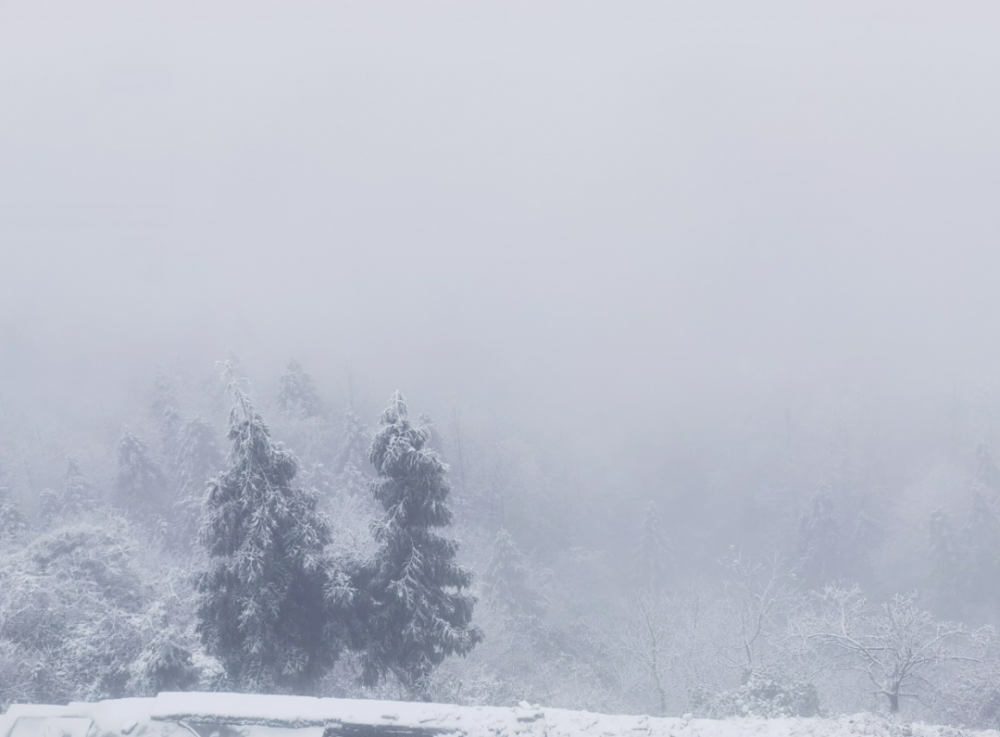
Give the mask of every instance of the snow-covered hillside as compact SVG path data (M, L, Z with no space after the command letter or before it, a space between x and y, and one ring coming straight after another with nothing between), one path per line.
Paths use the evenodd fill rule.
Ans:
M615 715L535 707L524 702L518 707L466 707L444 704L215 693L162 693L158 697L115 700L54 706L17 704L0 717L0 737L255 737L436 737L451 735L467 737L775 737L1000 737L998 731L973 731L915 723L900 723L878 715L862 714L831 719L817 718L738 718L722 720Z

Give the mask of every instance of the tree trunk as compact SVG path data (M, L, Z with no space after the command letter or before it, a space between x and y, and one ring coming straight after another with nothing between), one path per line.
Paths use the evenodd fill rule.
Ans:
M651 668L654 681L658 696L660 712L660 716L666 716L666 695L658 670L658 662L655 639L654 640L654 647L652 651L652 659Z
M899 696L898 692L887 694L889 700L890 710L890 714L897 714L899 711Z

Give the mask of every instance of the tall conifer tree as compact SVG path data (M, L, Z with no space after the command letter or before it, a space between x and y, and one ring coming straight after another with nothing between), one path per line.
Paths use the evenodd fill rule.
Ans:
M431 531L451 524L452 514L446 503L450 492L446 477L446 467L436 454L424 447L429 435L425 427L414 427L409 420L403 395L397 391L381 416L379 427L372 440L369 457L378 474L371 484L373 495L386 512L372 529L379 550L359 574L359 614L367 626L362 679L367 684L375 684L391 672L406 689L410 698L427 698L428 677L447 655L468 653L483 638L480 630L470 625L475 599L463 590L471 584L471 573L456 564L457 543Z
M329 523L317 512L317 495L293 485L298 466L293 455L271 439L268 428L244 391L232 382L235 405L230 413L228 438L231 442L228 470L209 485L200 537L211 558L209 569L199 577L198 629L204 644L222 662L232 686L242 691L310 693L337 657L340 641L338 606L331 593L345 590L323 550L330 541Z
M27 529L27 523L25 517L11 496L10 491L7 487L0 485L0 545L22 533Z
M97 506L92 488L83 475L78 462L74 457L70 456L67 460L67 466L64 478L64 484L60 490L45 489L41 492L39 502L39 510L42 521L46 524L61 516L66 517L74 517L86 512L93 511Z
M208 481L222 469L223 457L216 441L216 430L210 423L200 418L195 417L188 420L182 425L178 434L175 463L178 489L175 505L178 523L173 537L178 544L187 546L196 538Z
M371 477L366 471L369 464L368 457L369 432L353 408L349 406L345 412L343 435L335 463L335 471L339 488L352 496L358 495L367 489Z
M490 559L485 570L484 581L488 595L488 600L494 607L516 615L539 615L544 611L545 603L538 590L531 585L530 574L525 555L517 546L511 535L505 528L501 528L494 539Z
M660 519L657 507L654 501L650 500L645 507L643 520L636 551L636 581L640 588L647 588L654 591L658 591L665 585L667 576L667 561L668 547L662 532Z
M304 371L300 363L295 360L290 360L286 370L279 379L279 387L277 399L279 409L285 416L301 419L306 419L318 416L322 413L322 402L316 389L312 377Z
M820 586L839 579L842 575L846 544L844 525L829 487L822 485L811 497L807 511L800 517L796 543L802 574L810 584Z
M932 511L929 523L929 546L930 560L929 583L937 602L937 608L944 611L949 616L964 615L965 605L966 579L965 550L960 533L952 519L944 510L938 508Z
M124 427L121 439L118 446L117 471L115 481L117 506L139 517L150 517L162 508L167 484L162 468L151 456L145 443L136 436L128 427Z
M1000 515L995 498L982 484L978 483L974 487L973 501L964 535L968 559L967 566L967 600L970 604L977 605L990 609L997 603L997 583L1000 579Z

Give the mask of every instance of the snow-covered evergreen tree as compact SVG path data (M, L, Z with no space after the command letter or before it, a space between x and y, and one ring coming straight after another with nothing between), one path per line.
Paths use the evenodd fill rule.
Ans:
M0 545L12 540L27 529L27 522L25 517L11 497L10 490L0 484Z
M842 548L842 523L829 488L824 485L815 492L810 500L809 507L800 519L796 543L799 560L803 577L812 584L822 585L838 578L841 572Z
M518 547L510 534L505 528L501 528L494 539L490 558L484 574L484 582L489 602L492 606L516 615L539 615L545 610L544 601L537 589L530 584L530 573L525 555Z
M93 511L97 505L91 486L84 476L78 461L70 455L67 459L67 466L62 487L58 490L46 489L42 491L39 497L39 513L43 522L47 524L57 518L61 517L69 519L89 511Z
M228 438L231 442L228 470L209 484L200 539L211 557L209 569L199 576L198 630L207 649L223 663L232 688L253 692L309 693L336 659L340 642L338 611L330 594L342 589L323 548L331 541L328 523L317 511L317 495L295 486L296 459L270 436L269 429L244 391L232 382L235 404L230 414Z
M178 452L178 444L180 440L180 434L183 429L183 419L179 410L172 406L168 406L160 416L159 421L164 453L167 458L175 458Z
M178 407L176 384L174 380L164 372L160 371L155 376L150 409L160 433L164 455L170 460L176 455L176 446L183 419Z
M119 443L117 457L117 470L115 479L116 503L118 507L138 517L149 517L156 514L162 509L167 484L162 468L151 456L145 443L141 440L126 426Z
M66 505L74 511L88 508L94 506L94 493L90 484L86 479L76 458L69 456L67 460L67 467L64 477L63 494Z
M183 497L194 495L201 499L208 480L220 470L223 462L223 457L216 440L216 432L212 424L200 418L194 417L184 423L179 433L176 464L178 471L179 495Z
M929 525L930 562L929 583L937 602L937 608L950 615L963 613L964 607L962 603L966 579L964 542L952 519L944 510L937 508L931 514Z
M373 685L392 672L413 698L426 698L430 673L450 654L466 655L483 637L479 629L470 625L475 599L463 590L471 584L471 573L456 564L457 543L431 531L451 524L452 514L447 502L450 491L445 475L446 467L436 454L426 449L427 429L410 424L403 395L397 391L381 416L379 427L372 440L369 457L379 475L371 483L372 494L386 512L372 530L378 547L374 557L358 574L359 617L366 625L362 680Z
M977 483L974 495L968 523L964 531L965 545L967 552L967 599L970 604L988 607L997 601L997 590L1000 579L1000 513L995 502L985 487Z
M196 417L188 420L181 426L178 436L175 464L178 487L176 506L178 522L174 537L179 543L186 544L195 540L208 481L221 470L224 460L217 444L215 427L205 420Z
M351 406L345 410L343 437L336 457L335 468L338 488L352 496L364 494L367 490L371 477L365 470L369 467L368 454L368 447L370 443L370 435L368 429Z
M997 463L996 459L990 446L986 443L980 442L976 448L976 456L977 466L975 474L975 480L988 490L995 492L1000 491L1000 468Z
M661 590L666 583L667 573L666 567L668 548L662 532L660 519L657 507L654 501L649 501L645 508L643 520L635 555L636 561L636 582L642 588L647 588L654 591Z
M866 691L874 684L877 696L886 699L890 714L898 714L903 699L914 699L926 705L929 696L941 694L945 682L978 681L986 675L984 666L995 638L991 627L972 631L962 624L938 620L918 605L916 593L894 595L880 606L872 605L857 587L847 590L828 587L818 594L819 617L809 625L809 638L831 648L840 657L829 662L828 668L851 669L863 675Z
M300 363L295 360L290 360L286 370L279 379L279 388L277 396L278 409L286 416L303 419L315 417L322 413L322 402L315 387L312 377L304 371Z

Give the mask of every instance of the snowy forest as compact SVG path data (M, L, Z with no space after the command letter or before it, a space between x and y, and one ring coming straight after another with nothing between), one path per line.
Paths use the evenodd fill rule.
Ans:
M778 716L890 711L951 723L994 727L1000 714L1000 642L996 637L1000 567L1000 472L987 438L957 446L926 470L919 484L948 483L949 502L921 509L880 487L864 457L872 448L840 448L817 470L807 448L775 447L730 462L737 478L758 465L773 484L733 497L733 480L708 479L704 488L644 496L592 487L567 449L547 456L513 430L468 412L413 413L399 391L382 408L352 389L338 401L294 359L267 393L250 383L231 362L220 363L223 378L163 371L152 377L130 415L103 423L92 444L71 448L12 428L21 418L5 413L5 450L0 571L0 684L5 702L59 703L190 689L416 699L487 705L530 703L623 713Z
M737 0L344 0L4 0L0 5L0 708L199 690L549 707L652 716L836 715L870 711L946 725L1000 728L1000 208L1000 11L995 3Z

